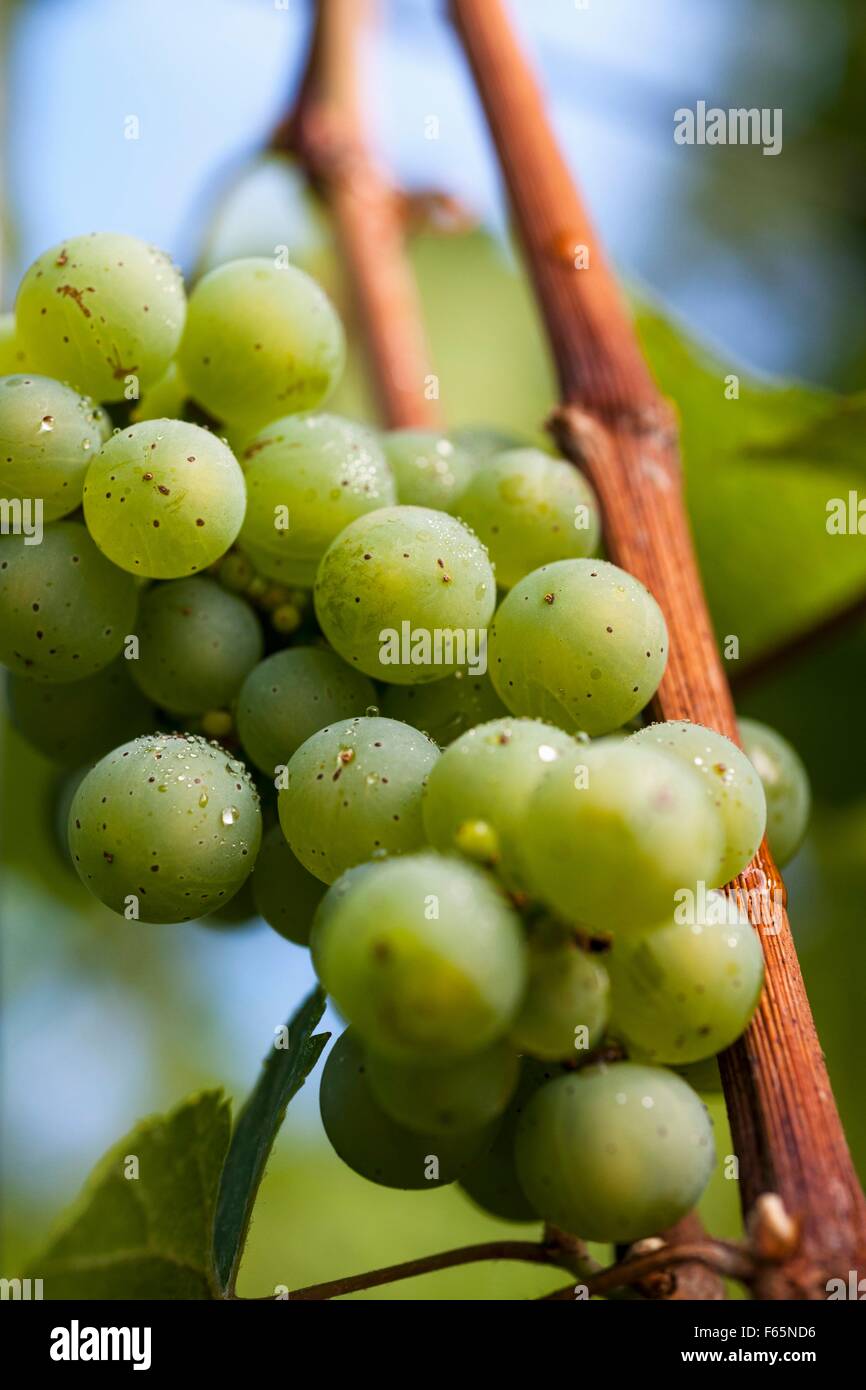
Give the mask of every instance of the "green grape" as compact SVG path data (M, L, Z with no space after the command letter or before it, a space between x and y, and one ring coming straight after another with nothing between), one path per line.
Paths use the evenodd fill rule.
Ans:
M607 1023L609 983L606 968L595 957L581 950L573 939L567 936L557 941L545 937L530 940L528 987L510 1035L513 1043L520 1051L542 1060L553 1061L574 1058L576 1049L582 1051L596 1047L601 1040Z
M679 906L671 918L617 942L607 961L611 980L614 1031L626 1041L630 1054L655 1063L682 1064L706 1060L731 1044L744 1032L760 998L764 971L763 954L757 933L733 900L712 891L694 907Z
M488 548L500 588L511 588L522 578L543 564L593 555L598 543L600 526L597 499L588 481L574 466L531 447L504 452L478 467L459 498L459 515Z
M300 946L308 945L313 916L325 891L325 886L303 868L288 846L279 825L275 823L265 834L251 880L256 911L275 930L286 939Z
M288 586L308 589L312 588L315 576L315 567L311 568L309 562L295 560L287 554L275 555L244 540L240 553L247 558L259 576Z
M11 724L31 745L50 759L67 767L76 767L98 758L115 747L155 727L155 714L150 704L130 679L129 662L119 657L107 667L83 679L57 684L41 683L10 672L7 678L7 694Z
M336 1041L326 1060L320 1083L320 1111L327 1137L339 1157L359 1175L375 1183L392 1188L420 1190L442 1186L455 1180L487 1139L487 1131L433 1136L420 1135L397 1124L387 1116L376 1101L369 1083L363 1046L354 1029L348 1028Z
M729 739L713 730L689 721L669 721L649 725L631 736L632 743L663 748L671 752L701 775L707 798L717 810L724 829L724 841L718 864L706 878L707 885L714 887L728 883L742 871L754 856L763 838L766 822L766 800L760 778L746 755Z
M490 636L491 677L499 694L512 713L545 719L569 731L583 731L593 737L614 731L638 713L654 695L666 667L668 640L664 617L652 596L637 580L616 566L600 560L571 559L544 566L519 581L498 608Z
M700 775L666 750L612 737L582 746L576 760L561 759L551 765L531 799L523 825L522 864L531 890L565 920L604 932L638 928L660 920L673 909L675 892L710 880L720 858L724 830L717 809L706 796Z
M6 499L41 499L43 519L55 520L80 507L85 476L92 456L111 434L110 420L102 409L62 384L45 377L14 375L0 377L0 490Z
M261 842L262 822L258 794L245 768L218 746L190 734L158 734L136 739L106 755L82 780L69 813L69 847L80 878L96 897L117 913L151 923L178 922L205 916L234 896L252 869Z
M528 439L515 432L481 424L461 426L451 432L450 437L456 446L467 453L477 462L485 462L495 455L507 450L524 448L529 445Z
M108 233L96 233L67 240L42 254L30 267L21 281L16 304L17 333L36 370L66 382L102 402L127 399L131 377L143 391L161 379L177 349L183 328L186 306L182 277L167 255L132 236Z
M326 638L343 657L368 675L399 685L439 680L462 667L486 670L487 625L495 607L495 579L484 546L458 521L442 512L416 507L387 507L355 520L332 542L321 563L315 585L315 609Z
M238 698L236 716L238 735L251 761L262 771L271 776L295 754L302 744L324 727L364 713L375 706L376 696L373 684L329 650L312 647L296 647L277 652L255 666L246 677Z
M331 723L307 739L290 758L279 794L279 816L285 837L304 867L325 883L331 883L346 869L371 858L414 851L424 843L421 802L425 781L440 752L434 743L419 731L396 721L375 717L358 717Z
M101 554L80 522L65 520L46 526L40 545L30 545L25 535L0 535L0 663L34 680L64 682L83 678L107 666L121 651L126 635L133 631L138 595L134 579L118 570Z
M177 363L173 361L159 380L151 386L144 396L133 408L130 413L130 420L134 423L157 419L181 418L189 393L178 368Z
M198 921L198 925L211 931L220 932L227 932L256 925L257 912L253 900L250 875L231 899Z
M318 565L330 542L355 518L396 501L393 479L374 435L364 427L338 417L324 414L282 418L268 425L248 443L243 456L248 497L247 510L240 538L241 546L288 565L287 581L312 585Z
M179 352L179 366L195 400L214 416L253 430L288 414L315 409L331 394L342 373L346 353L341 321L326 294L310 276L292 265L281 267L267 257L233 260L210 271L197 283L190 296L186 326Z
M526 948L520 919L487 876L473 865L427 852L358 866L336 882L324 899L313 926L311 946L316 972L338 1007L372 1049L397 1061L435 1064L474 1053L505 1034L519 1006L526 980Z
M516 1141L517 1170L524 1190L545 1221L586 1240L625 1243L656 1234L677 1222L695 1205L707 1184L715 1161L712 1127L705 1106L682 1078L662 1068L620 1062L607 1066L592 1066L548 1082L530 1100L518 1126Z
M487 1213L500 1219L512 1222L539 1222L540 1218L523 1191L517 1172L514 1152L517 1127L529 1101L542 1084L563 1074L560 1067L523 1058L517 1088L496 1132L461 1176L460 1185L474 1203Z
M246 592L256 576L256 571L250 559L238 550L232 550L219 562L218 575L219 582L230 591L240 593Z
M198 577L154 585L141 598L138 621L139 656L131 665L132 676L142 691L159 706L178 715L194 715L228 707L237 695L247 675L261 659L264 645L260 622L251 607L242 599L228 592L210 577Z
M767 837L770 853L781 868L792 859L802 843L809 822L811 795L808 774L795 749L777 731L755 720L740 718L739 725L743 746L762 783L767 805Z
M487 674L474 675L463 668L442 680L422 685L385 687L380 702L381 712L389 718L398 719L424 731L443 748L469 729L507 713Z
M564 758L571 769L580 754L580 747L571 736L539 721L515 719L509 716L470 729L444 751L431 772L423 800L424 827L430 844L445 854L461 846L461 829L468 824L481 823L491 828L495 847L491 863L481 845L481 858L495 868L509 887L518 889L524 886L520 866L520 851L529 800L550 765ZM462 841L464 849L472 847L473 837Z
M429 1134L456 1134L477 1129L500 1116L508 1105L518 1080L519 1060L515 1051L505 1042L497 1041L488 1047L458 1060L432 1065L397 1062L373 1052L367 1055L367 1076L375 1098L384 1111L395 1121L413 1131Z
M227 446L205 429L178 420L145 421L115 434L92 461L84 486L84 508L86 523L98 546L115 564L137 575L153 578L180 578L209 567L229 549L239 533L245 510L245 486L242 471Z
M9 312L0 314L0 375L17 374L29 371L30 365L29 356L18 337L14 313Z
M382 449L396 481L397 497L400 503L452 512L472 474L473 465L468 454L456 447L446 436L434 432L412 429L391 431L381 436Z

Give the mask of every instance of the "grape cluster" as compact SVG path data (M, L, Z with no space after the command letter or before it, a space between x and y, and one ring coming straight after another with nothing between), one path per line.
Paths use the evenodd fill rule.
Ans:
M482 1209L510 1221L548 1220L586 1239L628 1242L674 1223L699 1198L715 1162L710 1122L691 1078L744 1031L760 997L764 961L756 931L721 889L749 863L765 832L782 862L797 850L808 818L808 779L793 749L774 731L744 720L745 753L716 731L683 721L636 727L665 673L669 639L660 606L636 578L598 556L599 506L589 482L569 464L496 429L383 433L323 411L344 364L343 326L325 293L299 269L263 258L233 262L208 273L189 294L166 256L131 237L97 234L60 243L25 273L13 319L0 323L0 493L0 660L7 667L8 715L18 733L62 770L69 859L86 887L112 911L130 921L242 920L245 900L286 940L309 949L318 977L349 1025L330 1052L321 1080L321 1116L335 1151L364 1178L418 1191L456 1180Z

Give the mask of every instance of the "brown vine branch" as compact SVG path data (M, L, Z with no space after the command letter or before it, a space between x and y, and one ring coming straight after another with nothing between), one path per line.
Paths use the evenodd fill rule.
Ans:
M738 739L732 698L716 648L685 511L674 412L657 391L603 254L549 125L540 94L498 0L451 0L451 10L479 88L546 325L560 383L561 402L548 423L564 454L587 471L601 498L609 557L642 580L660 602L669 626L671 658L652 710L655 718L690 718ZM720 1062L739 1169L741 1198L747 1215L762 1194L774 1191L801 1227L799 1250L758 1280L758 1297L825 1297L827 1279L866 1267L866 1206L852 1165L811 1014L782 899L779 875L764 845L736 885L747 894L751 918L760 933L766 960L766 983L760 1007L745 1037L723 1055Z
M660 1273L666 1273L678 1266L700 1266L712 1272L714 1278L723 1277L736 1280L748 1286L756 1280L756 1262L744 1251L728 1242L702 1241L671 1247L667 1246L647 1254L630 1257L581 1281L581 1291L584 1297L605 1296L620 1288L646 1286L651 1277ZM544 1296L539 1301L563 1301L575 1299L575 1283Z
M834 639L866 619L866 594L858 594L847 603L813 626L792 636L741 667L732 666L731 685L737 695L752 688L763 680L784 671L791 665L818 652Z
M270 149L295 155L318 185L332 213L355 304L356 314L382 419L390 428L436 428L439 423L438 399L425 388L434 381L430 370L417 289L406 259L404 245L405 201L388 183L368 149L363 132L362 105L358 89L359 49L372 12L371 0L319 0L308 62L295 107L273 134Z

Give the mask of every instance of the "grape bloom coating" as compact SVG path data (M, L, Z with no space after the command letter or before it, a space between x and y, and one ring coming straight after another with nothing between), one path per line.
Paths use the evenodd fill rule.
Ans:
M68 826L70 852L81 879L102 902L121 915L151 923L179 922L205 916L228 901L240 889L253 867L263 835L258 793L243 765L217 745L190 734L159 734L140 737L106 755L83 779L71 804Z

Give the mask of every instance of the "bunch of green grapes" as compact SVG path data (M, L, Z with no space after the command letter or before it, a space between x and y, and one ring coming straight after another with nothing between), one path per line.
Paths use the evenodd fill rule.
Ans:
M40 499L43 519L52 522L80 507L86 473L92 457L109 437L112 428L106 413L87 398L56 381L36 375L0 376L0 490L6 499Z
M254 430L285 415L315 409L331 394L342 373L345 356L344 334L340 320L323 289L301 269L264 258L250 258L227 262L204 275L190 295L186 325L178 356L181 372L194 399L214 417Z
M638 581L616 566L600 560L567 559L547 564L520 579L498 608L490 637L490 669L494 685L507 707L514 713L547 720L569 731L582 731L594 737L615 731L638 714L655 694L665 669L668 647L666 624L656 601Z
M397 501L393 479L375 436L364 427L338 417L324 414L287 417L272 422L248 442L242 456L247 490L247 510L239 541L268 565L281 561L285 578L295 584L312 586L318 565L330 542L355 518Z
M589 481L571 464L529 447L502 452L477 468L460 495L458 509L461 518L487 546L500 588L509 588L538 567L558 561L592 556L597 548L600 529L598 503Z
M444 512L413 506L385 507L355 520L336 537L322 558L315 585L315 608L321 628L335 650L359 670L386 682L401 685L438 680L486 656L487 628L495 606L495 578L485 549L466 527Z
M66 240L42 254L30 267L21 282L16 303L16 330L33 370L58 379L104 403L134 398L161 379L178 348L186 314L186 301L181 275L164 253L131 236L108 233L95 233Z
M793 858L802 843L808 825L811 803L811 794L808 774L797 752L777 731L755 720L740 718L739 725L744 749L761 781L765 795L767 812L766 833L770 851L779 866L784 866Z
M473 471L473 463L470 455L441 433L412 429L390 431L381 437L382 448L396 483L397 499L402 504L431 508L448 512L455 512Z
M243 474L232 452L215 435L196 425L170 419L141 422L114 435L93 459L86 477L83 494L85 521L95 542L114 564L136 575L153 578L181 578L205 569L226 553L240 531L247 501Z

